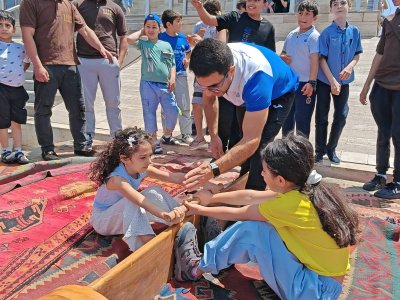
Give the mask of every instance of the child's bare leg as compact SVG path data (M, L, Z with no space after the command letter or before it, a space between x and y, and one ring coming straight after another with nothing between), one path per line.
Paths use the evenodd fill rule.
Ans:
M13 142L13 146L15 150L17 148L20 149L22 148L22 133L21 124L20 124L13 121L11 123Z
M155 237L155 235L140 235L142 236L138 236L138 240L144 245L145 244Z
M173 131L172 129L165 128L164 131L164 136L171 136Z
M8 136L8 129L0 129L0 144L3 149L9 147Z

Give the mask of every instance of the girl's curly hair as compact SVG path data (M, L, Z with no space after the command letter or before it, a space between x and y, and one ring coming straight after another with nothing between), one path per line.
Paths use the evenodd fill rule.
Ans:
M150 134L135 126L136 127L129 127L116 133L114 139L106 145L106 149L102 152L100 154L95 161L91 163L89 178L100 185L104 183L107 177L119 164L121 155L128 157L131 157L138 149L140 144L148 143L152 144L152 139Z

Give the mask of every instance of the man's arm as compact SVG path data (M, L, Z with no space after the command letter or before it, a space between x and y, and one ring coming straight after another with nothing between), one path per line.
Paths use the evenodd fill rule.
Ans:
M33 65L34 69L34 75L36 80L40 82L48 82L49 80L49 75L47 71L42 64L39 58L35 41L34 40L35 29L31 27L27 27L23 26L21 29L23 40L27 54L31 61Z
M89 43L89 45L98 50L103 57L108 59L110 63L113 63L113 57L111 53L105 49L96 35L92 29L91 29L87 26L82 26L78 31L78 32L85 40L85 41Z
M121 68L123 63L123 62L127 52L128 48L127 36L125 35L119 37L120 41L119 44L119 48L118 61Z
M218 26L218 24L216 16L210 15L205 9L202 4L201 0L192 0L191 2L192 4L195 8L202 22L207 25L214 26Z
M258 148L261 138L261 134L268 117L268 108L254 112L246 112L244 118L242 126L243 136L239 143L221 157L215 162L218 166L221 173L227 172L234 167L239 165L252 155ZM203 164L187 173L185 177L186 179L184 183L189 190L194 190L204 185L208 181L214 177L211 169L207 164Z
M368 76L360 93L359 99L361 103L361 104L366 105L367 103L367 95L369 91L370 87L371 84L375 76L377 70L380 64L382 58L382 54L376 53L373 59L373 60Z
M258 147L260 143L261 137L262 132L267 120L268 116L268 108L259 111L253 112L246 111L244 117L242 126L243 136L242 138L235 146L219 159L215 162L219 167L221 173L227 172L234 167L240 165L247 159L254 154Z

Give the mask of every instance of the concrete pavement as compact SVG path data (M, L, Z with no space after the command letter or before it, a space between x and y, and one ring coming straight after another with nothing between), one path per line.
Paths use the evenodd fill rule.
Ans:
M358 64L355 69L356 75L356 80L350 85L350 97L349 101L350 111L342 136L337 149L337 153L342 160L342 167L352 164L352 168L362 169L373 171L375 163L375 149L377 130L376 126L371 114L369 106L364 106L359 103L358 98L359 93L366 78L374 55L378 38L363 39L362 43L364 51ZM121 71L122 86L121 103L123 126L136 126L144 128L139 89L140 75L140 59ZM52 124L56 143L68 141L72 139L69 132L68 117L64 104L60 103L53 108ZM104 103L100 88L99 88L96 100L96 139L105 141L109 139L109 132ZM37 144L32 117L30 118L29 123L24 129L24 140L27 147L37 147ZM190 89L192 89L193 73L189 73L189 83ZM277 51L279 53L284 43L280 40L277 44ZM314 143L314 118L310 140ZM179 124L175 129L175 134L179 135ZM324 165L329 165L329 161L324 159ZM160 117L159 119L159 128L161 128ZM332 119L332 111L331 113L330 122ZM391 157L393 158L393 148Z

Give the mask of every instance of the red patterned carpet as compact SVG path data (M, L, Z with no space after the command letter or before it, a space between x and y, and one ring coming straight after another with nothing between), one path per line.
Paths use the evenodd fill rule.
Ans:
M102 275L130 253L125 243L118 237L105 237L95 234L87 223L96 186L87 179L88 163L72 159L67 159L55 164L40 163L29 167L7 168L0 167L0 259L0 299L35 299L62 285L71 284L87 285ZM359 212L363 224L362 239L352 256L352 271L347 275L344 291L340 299L400 299L400 243L395 241L394 226L384 221L386 216L400 216L399 202L381 200L361 190L357 185L341 184L347 198ZM237 265L222 272L212 281L202 280L192 284L183 284L199 299L278 299L261 278L256 265ZM161 167L171 171L178 170L185 172L193 161L199 161L207 157L192 153L183 155L179 153L172 153L168 155L155 158L154 162ZM180 194L183 190L182 186L160 183L172 195ZM237 177L237 173L233 172L223 176L221 183L226 184ZM159 183L151 180L143 182L142 188ZM172 282L176 288L182 285Z
M43 295L58 286L69 283L88 284L125 257L129 252L119 237L112 238L100 237L92 231L89 221L92 203L97 186L87 178L90 162L82 163L82 159L68 158L53 162L43 162L21 166L0 166L0 299L20 298L33 299L33 294L38 296ZM187 171L191 163L207 158L207 156L195 155L186 156L178 153L172 153L168 155L155 157L154 162L169 171L177 170ZM145 178L140 189L159 184L174 197L185 190L182 186ZM220 183L227 183L235 179L238 174L234 171L220 179ZM23 291L29 291L28 295Z

